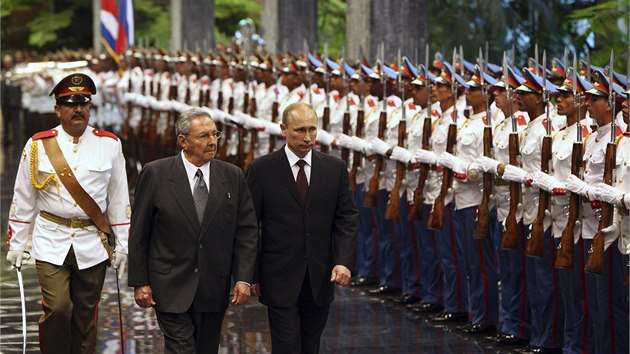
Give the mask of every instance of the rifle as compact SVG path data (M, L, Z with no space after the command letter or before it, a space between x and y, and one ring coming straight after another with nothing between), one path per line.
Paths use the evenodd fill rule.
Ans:
M363 137L364 133L364 119L365 115L364 108L364 99L363 76L360 72L361 68L359 63L358 69L359 75L359 84L360 88L359 97L359 102L357 114L357 121L355 131L355 136L361 138ZM354 151L353 156L353 161L352 167L349 174L349 178L352 191L355 193L357 185L356 180L356 176L359 168L361 164L362 156L362 151ZM360 52L362 52L362 48L360 46ZM360 53L359 58L363 57Z
M509 181L510 201L508 213L505 220L505 228L501 243L501 249L518 249L519 237L517 233L517 227L518 223L516 217L517 212L520 199L521 189L521 184L518 182ZM514 117L513 102L513 93L509 81L509 75L507 59L504 52L503 67L507 98L510 105L510 115L512 126L512 131L508 139L509 158L508 163L514 166L518 166L519 139L516 118Z
M273 66L272 71L275 83L273 88L275 93L274 97L274 101L271 108L271 122L276 124L278 120L279 110L279 102L278 98L279 92L279 82L278 75L276 69L275 60L272 55L272 60ZM277 137L270 133L269 140L269 153L275 151Z
M385 219L394 219L399 217L400 213L400 191L407 169L405 163L398 161L396 163L396 177L394 185L390 193L385 215ZM402 77L402 68L401 53L399 48L398 55L398 80L399 90L401 93L402 104L401 109L401 117L398 128L398 137L397 142L399 147L405 147L406 127L406 113L404 81Z
M342 127L342 133L346 135L350 134L351 127L350 120L350 101L349 96L351 91L348 85L347 77L345 67L342 71L342 78L344 87L346 92L345 96L346 104L346 108L343 116ZM341 157L343 161L347 164L349 163L349 159L350 149L343 147L341 150ZM342 50L342 60L340 65L345 65L345 47ZM328 79L325 80L328 86ZM329 92L327 87L327 93ZM330 98L327 96L327 100Z
M384 162L384 156L377 154L376 159L374 172L370 179L368 187L368 191L364 200L364 206L369 207L376 207L378 199L379 183L380 174L382 170ZM378 124L378 138L383 139L385 134L387 118L387 100L386 89L387 81L385 77L384 64L384 44L381 42L381 83L383 87L383 105L380 114Z
M256 129L251 129L250 140L250 144L248 152L245 158L244 167L245 168L254 160L255 154L256 144L257 146L258 130ZM257 118L257 105L255 92L254 91L250 101L249 110L249 115L254 118ZM245 113L248 113L246 110Z
M150 143L155 144L157 143L157 123L160 118L161 111L156 109L151 111L150 118L147 128L148 132L148 139ZM157 88L155 98L159 101L162 93L161 80L162 72L158 72L158 77Z
M443 229L445 201L448 191L451 187L452 183L452 171L447 168L443 168L443 172L441 189L439 194L435 201L427 222L427 228L437 230ZM446 151L452 153L456 141L457 129L457 96L458 84L455 75L457 75L453 67L452 88L454 98L453 105L453 118L449 126L447 136L447 142ZM453 63L455 63L457 53L455 48L453 55Z
M141 107L141 115L139 123L137 129L137 135L138 139L142 139L147 136L145 132L146 128L146 124L145 122L147 115L150 115L150 107L145 107L143 104ZM144 72L141 90L142 95L146 95L147 75L148 74L153 72L148 70L151 70L147 68L145 72ZM149 95L153 97L153 89L152 80L149 83Z
M171 109L168 113L167 126L164 133L161 138L161 141L164 147L168 148L175 147L175 124L177 117L177 113L175 109ZM172 80L169 90L169 98L175 100L177 99L177 87L174 80Z
M557 254L555 268L573 268L574 238L574 231L576 223L579 219L581 199L580 195L576 193L571 193L569 201L569 212L567 224L563 230ZM582 95L577 92L576 61L576 57L574 53L573 80L573 90L574 104L578 110L576 127L577 131L577 138L572 147L571 166L571 173L581 179L581 171L583 160L583 153L582 132L580 108Z
M130 126L130 122L133 112L133 104L130 100L127 104L127 114L124 121L122 129L122 135L125 140L127 140L129 136L131 128ZM128 92L133 93L132 84L132 78L133 74L132 72L133 68L131 64L131 60L128 58L128 71L129 75L128 82Z
M494 177L492 173L483 173L483 193L481 202L478 208L477 218L474 231L473 232L473 238L478 239L487 239L490 233L490 200L493 190L493 179ZM483 137L483 154L487 157L492 157L492 145L493 141L492 132L492 120L491 113L488 102L488 89L485 84L484 71L484 60L480 47L479 52L479 65L481 89L484 97L487 120L484 128Z
M545 226L544 225L545 215L550 205L550 200L551 196L549 192L541 189L539 191L539 202L537 215L531 227L530 239L527 246L526 255L539 257L543 256ZM546 87L546 50L543 53L542 93L543 103L545 104L546 118L546 134L543 138L541 152L541 171L545 173L549 173L549 167L551 159L552 148L551 125L548 106L549 97L549 93Z
M585 272L600 274L603 272L604 262L604 236L601 231L612 224L614 205L603 202L601 204L601 217L599 221L598 230L592 240L592 253L589 258L585 267ZM611 49L611 54L609 68L609 104L612 108L611 139L607 145L606 150L604 169L604 183L612 186L615 166L616 168L616 125L615 121L616 117L615 107L616 101L616 96L613 86L614 85L613 76L614 69L613 52Z
M422 144L422 149L426 150L430 150L430 139L432 132L432 120L430 87L428 74L429 60L429 46L427 43L425 51L425 67L418 70L422 72L424 68L425 78L425 84L427 92L426 115L423 123ZM413 199L413 203L408 212L408 220L421 219L422 213L422 207L424 203L424 187L429 174L430 164L421 163L420 166L418 184L414 191Z
M329 85L328 72L325 61L328 55L328 48L327 43L324 46L324 61L323 65L324 69L324 80L326 87L326 91L325 106L323 111L322 122L322 130L329 131L330 125L330 106L329 101L330 97L329 92ZM329 153L329 146L325 145L321 145L320 151L324 153ZM309 87L309 100L313 101L311 97L312 93ZM342 49L343 54L344 49ZM309 65L307 62L307 66Z

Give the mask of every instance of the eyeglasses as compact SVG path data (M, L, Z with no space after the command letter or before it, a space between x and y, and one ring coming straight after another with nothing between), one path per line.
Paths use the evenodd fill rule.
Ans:
M195 137L194 138L200 141L205 142L211 139L211 137L213 137L217 140L219 140L222 136L222 132L220 131L214 131L216 132L208 133L203 133ZM188 136L190 135L186 134L184 135Z

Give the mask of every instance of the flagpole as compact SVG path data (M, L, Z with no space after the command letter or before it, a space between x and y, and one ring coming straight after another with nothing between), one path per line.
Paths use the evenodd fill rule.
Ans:
M93 18L93 44L92 46L97 54L103 53L103 48L100 37L101 37L100 28L100 18L101 4L101 0L92 0Z

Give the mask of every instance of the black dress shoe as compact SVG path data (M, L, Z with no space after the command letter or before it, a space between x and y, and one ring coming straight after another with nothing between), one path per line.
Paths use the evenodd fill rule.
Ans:
M403 305L414 304L420 302L419 298L413 295L409 294L404 294L402 295L397 297L393 297L389 300L397 304Z
M464 326L460 326L456 328L466 334L476 335L479 334L487 334L492 332L496 332L496 327L492 325L478 324L473 324L471 323Z
M350 281L349 286L352 287L372 286L376 284L377 282L375 278L366 277L362 276L358 276L356 277Z
M512 346L526 345L529 341L523 338L510 334L501 333L500 335L490 337L486 337L486 339L488 339L494 342L499 345Z
M412 311L415 313L429 313L436 312L442 310L442 306L439 304L430 303L426 302L422 302L412 307Z
M371 295L387 295L395 293L400 290L399 289L390 287L385 285L381 285L373 289L368 290L368 294Z
M439 314L434 316L429 319L433 322L438 323L442 323L459 322L467 319L468 315L466 312L443 312Z
M532 350L532 353L539 354L562 354L562 349L558 348L545 348L539 347Z

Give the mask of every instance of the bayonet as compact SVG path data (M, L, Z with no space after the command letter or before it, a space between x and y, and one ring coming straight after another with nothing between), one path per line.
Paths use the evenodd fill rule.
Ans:
M312 105L311 78L311 72L310 72L308 56L309 52L309 47L308 43L306 39L304 39L303 42L303 50L306 62L305 69L307 83L306 84L306 90L308 94L308 102L311 106Z
M549 115L549 109L548 105L549 99L549 92L547 88L546 67L546 50L544 50L542 60L543 60L542 65L542 95L543 101L545 105L546 119L547 124L546 129L547 136L551 136L551 123Z
M383 103L382 109L384 113L385 112L387 111L387 92L386 94L387 88L387 81L385 72L384 67L385 66L384 62L385 58L384 49L384 42L381 42L380 61L380 66L381 76L380 80L383 87L383 97L382 95Z
M428 69L430 64L429 60L430 56L430 50L428 42L426 45L425 54L425 84L427 92L427 103L426 107L427 111L427 117L431 117L431 94L430 96L431 89L431 85L429 81L429 73Z
M325 43L324 46L323 66L324 74L325 90L326 98L325 103L325 107L329 107L330 103L330 101L329 103L330 97L329 92L330 94L329 76L328 69L326 61L328 58L328 43ZM342 57L345 50L343 47L342 49Z
M591 71L590 52L587 48L586 56L587 54L587 60L586 77L588 82L590 83L592 82Z
M405 120L406 115L405 98L405 92L403 76L403 71L402 69L403 63L401 55L401 50L399 47L398 52L398 58L397 56L398 64L398 87L401 95L402 105L401 111L402 115L401 120Z
M465 75L464 58L463 51L463 47L461 44L459 47L460 69L460 76L464 77Z
M538 45L539 44L535 43L535 64L534 73L538 75L539 70L538 68L539 62L539 58Z
M615 108L616 95L614 91L614 84L613 80L614 76L614 56L613 49L611 49L610 61L609 66L609 75L608 79L609 83L609 96L608 101L609 105L612 109L612 117L613 117L611 125L611 143L615 143L616 139L616 115Z
M453 121L454 124L457 124L457 114L458 116L457 107L457 102L458 96L457 98L458 84L456 78L457 73L456 72L455 68L453 68L452 79L451 77L452 82L452 86L451 87L453 94L454 99L454 103L453 110L454 110ZM454 48L453 53L453 63L455 63L457 58L457 50L458 49Z

